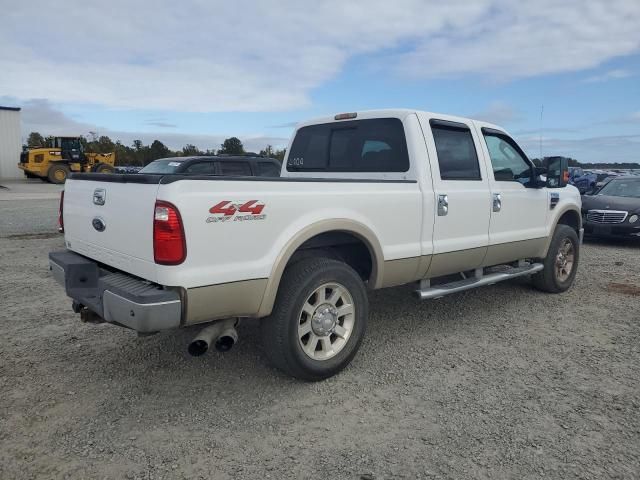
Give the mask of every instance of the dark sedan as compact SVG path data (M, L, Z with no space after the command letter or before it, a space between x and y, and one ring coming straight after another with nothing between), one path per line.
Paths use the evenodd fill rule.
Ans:
M241 176L255 176L276 177L280 176L281 164L277 160L260 156L244 155L180 157L159 159L150 163L140 170L139 174L175 174L198 175Z
M582 209L585 234L608 236L635 237L640 239L640 177L626 177L615 177L592 195L583 195L582 200Z

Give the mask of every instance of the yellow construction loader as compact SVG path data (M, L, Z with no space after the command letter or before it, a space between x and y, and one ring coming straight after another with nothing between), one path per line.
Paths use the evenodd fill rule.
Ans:
M115 153L85 153L79 137L55 137L50 141L50 145L26 149L21 153L19 166L27 178L38 178L56 184L64 184L70 172L86 172L109 173L114 172L115 158Z

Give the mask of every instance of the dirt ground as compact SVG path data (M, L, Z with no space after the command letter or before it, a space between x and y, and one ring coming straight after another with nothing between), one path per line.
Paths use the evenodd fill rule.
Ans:
M603 241L585 243L575 287L563 295L546 295L533 290L525 279L425 302L417 301L406 287L371 293L371 315L368 334L353 364L340 375L320 383L304 383L285 377L266 364L258 338L257 321L246 321L239 327L240 341L232 351L191 358L185 348L198 329L167 332L144 338L110 325L83 325L70 309L70 303L47 269L47 251L63 247L62 238L54 233L55 200L0 201L0 479L65 478L191 479L272 478L372 479L419 478L460 479L483 478L631 479L640 478L640 244Z

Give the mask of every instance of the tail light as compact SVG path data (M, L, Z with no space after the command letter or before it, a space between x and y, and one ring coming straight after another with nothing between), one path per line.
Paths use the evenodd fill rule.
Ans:
M177 265L183 262L186 257L186 242L183 225L179 211L174 205L168 202L161 201L157 201L155 205L153 234L154 250L154 259L157 264L168 265Z
M59 208L58 225L58 230L60 233L64 233L64 222L63 215L64 193L64 189L61 193L60 198Z

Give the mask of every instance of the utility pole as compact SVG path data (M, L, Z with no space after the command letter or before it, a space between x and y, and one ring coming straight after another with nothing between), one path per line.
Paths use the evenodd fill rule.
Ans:
M541 107L540 116L540 124L539 143L540 157L539 157L541 162L543 161L542 150L542 144L543 120L543 116L544 106L542 103Z

